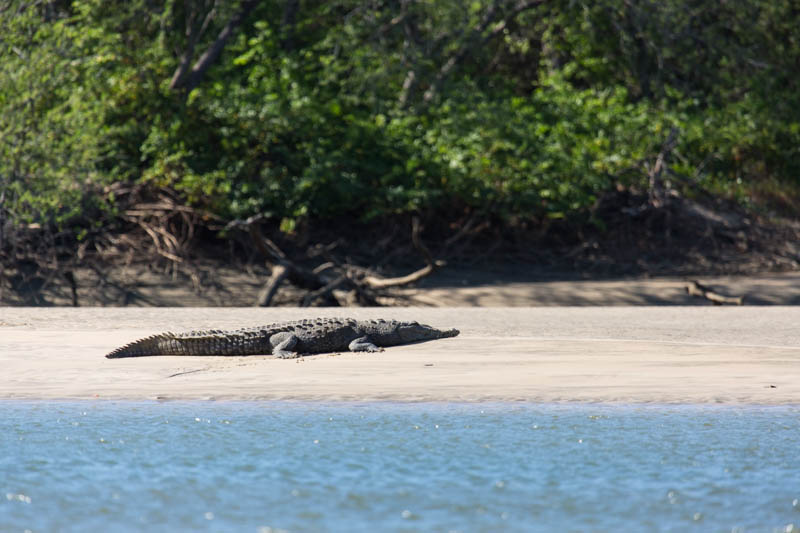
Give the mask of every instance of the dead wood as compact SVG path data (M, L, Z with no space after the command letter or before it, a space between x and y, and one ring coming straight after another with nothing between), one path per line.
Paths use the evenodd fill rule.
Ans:
M340 261L331 253L338 243L325 246L319 244L305 248L305 257L295 261L271 239L263 234L260 224L264 219L260 214L244 220L237 220L227 224L226 229L246 229L254 246L264 257L272 273L259 294L256 306L271 306L284 281L306 291L299 302L301 306L308 307L321 301L326 305L338 306L352 304L372 306L378 305L379 299L387 297L384 291L411 284L429 275L446 263L434 260L430 251L422 242L420 237L421 225L417 216L412 219L412 245L425 260L427 264L422 268L403 276L388 278L380 276L372 269ZM313 268L301 265L317 258L321 258L325 261Z
M725 296L717 293L707 286L704 285L695 280L691 280L686 287L687 293L692 296L703 298L710 301L715 305L743 305L743 296L733 297Z
M238 228L247 230L251 238L252 243L265 259L272 272L271 276L265 284L256 301L256 306L270 306L279 290L282 283L287 279L293 285L313 292L325 287L328 283L321 274L301 266L289 258L287 254L273 241L262 233L259 223L264 219L263 215L256 215L244 220L234 220L227 225L226 229ZM326 296L326 301L331 305L338 305L337 301L332 297L329 291L319 296Z
M288 268L282 265L275 265L272 270L270 277L259 294L257 300L256 305L260 307L266 307L270 306L274 297L283 281L287 276L289 271Z
M325 279L313 271L301 266L287 256L274 241L264 235L260 227L260 223L263 219L263 215L256 215L243 221L235 220L227 225L226 229L237 227L246 227L254 245L264 257L273 272L277 269L278 275L273 274L262 292L265 296L270 293L274 294L283 280L287 279L295 286L308 290L316 290L326 285ZM269 303L262 304L259 297L259 305L269 305ZM267 300L271 301L272 297Z
M418 217L413 217L412 222L412 243L414 247L426 260L426 266L416 271L404 276L389 278L383 278L372 275L366 276L362 280L370 289L383 289L393 287L397 287L413 283L433 273L436 269L445 265L445 261L435 261L427 247L421 241L419 236L420 230L420 222Z
M301 305L301 307L309 307L318 300L323 298L332 299L338 303L339 303L339 299L334 296L333 292L349 280L344 276L339 276L331 281L327 284L319 289L314 291L309 291L303 298Z

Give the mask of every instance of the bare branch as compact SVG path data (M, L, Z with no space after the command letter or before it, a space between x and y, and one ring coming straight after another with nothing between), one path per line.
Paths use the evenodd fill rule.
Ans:
M177 70L170 85L171 89L185 88L187 94L193 90L200 82L204 74L219 57L228 41L236 29L256 6L260 0L248 0L243 2L239 11L235 13L219 34L217 38L199 58L194 64L189 72L184 71L183 75L178 76L179 72Z
M329 299L334 298L332 292L347 281L347 279L344 275L336 278L318 290L307 293L304 298L301 304L301 307L309 307L317 300L324 297Z
M288 268L282 265L275 265L272 270L271 276L258 296L256 305L260 307L269 307L277 291L284 279L288 276L289 270Z
M429 87L423 95L423 102L428 103L435 97L441 85L454 69L475 47L486 43L502 33L513 19L523 12L543 4L547 0L530 0L519 2L497 22L496 18L499 10L499 1L497 1L489 8L479 24L474 28L462 46L444 62ZM490 26L491 30L486 33Z
M400 107L405 107L407 103L409 95L411 91L415 84L416 76L416 72L413 70L409 70L403 82L400 94L398 98L398 103Z
M670 131L667 138L663 144L661 149L652 168L648 169L649 187L649 198L652 206L659 207L663 200L664 190L661 177L666 168L669 157L677 144L679 129L674 127Z
M195 3L190 0L185 0L185 33L187 40L187 44L181 56L179 64L174 73L170 82L170 89L175 89L183 79L188 71L192 61L196 44L200 37L202 32L197 29L195 25L195 20L197 16L197 11L195 8ZM203 25L204 27L206 22L210 22L210 18L215 9L212 9L207 15Z
M715 305L721 305L725 304L736 305L743 305L743 296L735 297L724 296L715 292L710 288L702 284L695 280L692 280L686 287L687 293L692 296L704 298L710 301Z
M445 262L437 261L405 276L390 278L381 278L373 276L366 276L363 281L370 289L382 289L407 285L415 282L429 275L439 267L444 265Z
M417 281L429 275L438 268L445 265L445 261L434 261L430 252L426 246L422 243L419 236L420 230L420 223L418 217L412 218L412 242L414 246L421 254L425 258L427 265L420 269L405 276L390 278L381 278L374 276L367 276L361 281L371 289L381 289L406 285Z
M281 48L285 51L291 51L294 47L294 34L296 22L296 16L299 9L299 0L286 0L281 23L283 30L283 37L281 40Z

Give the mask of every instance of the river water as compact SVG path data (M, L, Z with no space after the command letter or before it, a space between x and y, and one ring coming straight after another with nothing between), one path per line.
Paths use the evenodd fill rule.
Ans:
M699 531L759 531L800 532L800 407L656 406L585 404L443 404L240 402L32 402L0 401L0 532L47 531L237 531L261 533L284 531Z

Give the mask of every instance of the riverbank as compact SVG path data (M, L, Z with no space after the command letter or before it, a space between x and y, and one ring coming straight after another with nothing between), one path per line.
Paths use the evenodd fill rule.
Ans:
M522 265L498 265L482 267L442 269L409 288L397 288L383 304L390 306L456 307L619 306L709 306L712 302L688 294L686 288L694 279L722 295L743 298L744 305L800 305L800 272L761 273L748 275L662 276L639 276L585 279L575 274L560 277ZM36 290L0 292L0 304L16 306L55 306L108 307L249 307L255 305L259 294L271 276L264 267L236 268L218 262L198 266L194 275L149 269L109 265L101 277L98 271L86 268L73 270L74 291L67 279L54 276ZM272 304L282 307L297 307L303 300L304 292L285 284Z
M0 398L7 399L257 400L392 401L482 401L800 404L800 307L553 307L549 308L461 308L327 309L179 308L0 308ZM160 357L108 360L103 355L121 344L158 332L211 328L235 328L306 317L346 315L357 318L380 317L418 320L435 326L460 328L460 337L415 345L390 348L379 354L348 353L307 357L296 360L276 360L269 357Z

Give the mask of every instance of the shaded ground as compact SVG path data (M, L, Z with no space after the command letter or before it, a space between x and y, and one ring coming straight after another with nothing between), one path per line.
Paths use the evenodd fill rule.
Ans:
M541 279L539 272L527 272L525 266L494 268L442 269L422 281L416 287L397 289L391 305L442 306L612 306L635 305L713 305L709 300L690 296L686 289L690 278L677 277L593 279ZM102 280L94 270L80 268L74 272L78 302L82 306L228 307L255 305L257 296L269 274L263 267L243 271L223 266L209 266L200 273L205 277L198 287L189 276L120 267L110 268ZM744 305L800 305L800 272L737 276L719 276L691 277L727 296L744 296ZM63 280L53 280L45 290L37 293L35 299L26 300L7 290L1 304L10 305L71 306L73 296L70 284ZM302 291L290 288L283 291L274 304L280 306L296 306L302 298Z
M601 197L584 223L543 220L501 224L475 214L449 220L413 218L369 223L342 220L300 226L291 234L283 233L270 219L229 227L221 238L218 228L196 226L165 207L146 222L115 233L101 232L79 243L35 228L19 235L0 255L0 306L253 306L262 298L268 285L276 289L270 303L276 306L298 306L314 291L326 294L314 300L311 305L458 306L643 305L711 305L708 300L687 295L686 284L695 279L722 296L743 297L746 305L800 305L800 222L759 216L716 198L689 199L668 191L657 197L620 190ZM366 278L381 280L399 277L434 263L434 259L447 259L447 264L421 280L378 290L361 282ZM271 285L267 282L282 265L289 265L288 275Z
M710 301L689 295L686 288L689 283L688 278L669 277L598 280L567 280L528 282L513 276L504 277L485 272L473 272L448 277L444 272L440 278L422 282L423 288L414 296L420 303L441 306L589 306L714 305ZM784 273L747 276L714 276L697 278L720 294L728 296L742 296L744 305L800 305L800 273Z

